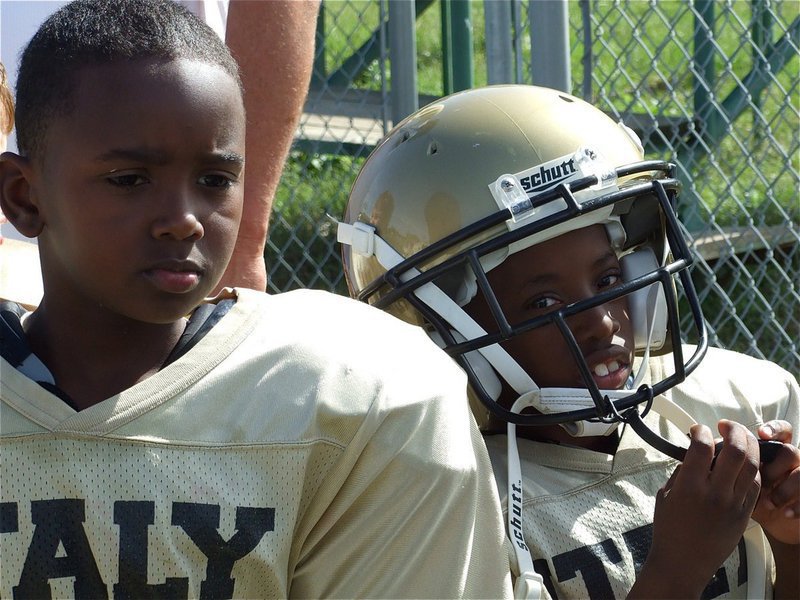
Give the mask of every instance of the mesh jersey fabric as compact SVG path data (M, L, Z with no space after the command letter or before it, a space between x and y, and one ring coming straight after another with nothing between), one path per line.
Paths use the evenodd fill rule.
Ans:
M622 430L618 451L613 456L576 447L544 443L518 438L523 484L522 522L526 543L530 549L536 571L543 576L548 598L624 598L630 590L650 548L656 493L666 482L678 462L655 450L637 436L628 426ZM700 422L708 425L715 433L718 420L724 418L737 421L754 431L763 422L773 419L787 419L798 432L800 393L796 379L775 364L711 347L701 365L681 384L665 394ZM704 598L746 598L748 576L745 544L741 541L704 590ZM491 435L486 440L505 511L507 483L506 435ZM686 435L652 411L644 420L649 426L674 443L687 447ZM669 362L664 356L649 361L649 380L666 377Z
M361 303L324 292L298 291L273 296L237 289L238 301L221 321L186 354L142 382L79 413L3 361L0 388L0 445L2 449L0 597L145 597L508 597L511 593L501 512L486 450L465 400L463 374L421 331Z

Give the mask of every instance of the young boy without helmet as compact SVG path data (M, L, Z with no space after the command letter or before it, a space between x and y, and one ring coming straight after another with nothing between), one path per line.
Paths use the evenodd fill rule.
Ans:
M691 259L672 209L679 187L670 164L645 161L636 135L579 99L553 90L524 86L496 86L459 93L427 106L399 124L367 160L353 188L340 232L347 279L353 294L424 328L467 370L477 402L473 409L482 425L508 513L508 534L516 555L516 593L534 597L740 597L754 594L771 596L773 580L769 558L775 558L775 596L797 597L800 532L800 453L792 442L792 428L798 428L798 386L793 377L774 364L706 346L705 326L688 271ZM684 290L693 328L681 339L674 286ZM775 456L759 466L761 447L754 433L772 443L763 447ZM718 429L723 444L716 459L711 427ZM747 525L751 515L766 532L771 554L758 528Z
M107 0L70 3L44 23L23 53L18 83L17 118L19 153L0 156L0 200L3 212L25 236L38 236L45 296L32 314L8 303L0 309L3 356L0 413L3 467L0 596L7 597L503 597L510 592L501 513L485 447L464 402L466 384L459 370L417 331L353 301L311 291L271 296L247 290L229 290L212 302L204 302L228 264L241 215L245 154L245 117L237 66L219 37L187 11L165 0ZM477 556L471 544L493 547L496 557ZM404 373L421 371L420 381L408 381Z

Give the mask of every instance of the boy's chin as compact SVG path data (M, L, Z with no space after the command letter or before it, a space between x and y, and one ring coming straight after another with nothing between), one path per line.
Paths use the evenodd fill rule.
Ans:
M170 325L189 317L198 306L203 303L207 292L197 290L197 292L190 295L180 296L169 298L169 300L158 304L145 307L140 311L135 310L128 314L129 318L154 325Z

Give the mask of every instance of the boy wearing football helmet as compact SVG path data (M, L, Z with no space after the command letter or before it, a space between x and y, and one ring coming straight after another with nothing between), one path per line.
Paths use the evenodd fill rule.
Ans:
M552 90L527 86L494 86L456 94L427 106L400 123L369 157L355 183L339 233L348 283L353 294L425 329L469 374L475 414L483 429L508 512L508 534L516 555L516 591L520 596L583 597L717 597L771 593L774 557L776 595L796 596L800 535L800 454L790 439L798 424L798 386L793 377L773 364L707 347L704 321L688 271L691 259L672 207L679 189L672 164L645 160L637 135L580 99ZM683 289L690 318L686 341L681 336L675 287ZM709 426L717 427L723 439L717 455ZM771 553L759 528L748 524L751 514L765 530Z
M39 237L45 297L32 313L13 303L0 303L0 437L2 464L0 495L0 598L144 598L503 597L512 595L501 510L486 449L466 403L466 377L422 332L351 299L306 290L276 296L239 288L206 302L230 260L242 211L245 155L245 112L238 66L219 36L185 9L168 0L79 0L63 7L44 23L24 51L17 86L18 153L0 154L0 208L24 235ZM494 556L478 556L472 545L494 547ZM419 381L406 378L407 372L423 372Z

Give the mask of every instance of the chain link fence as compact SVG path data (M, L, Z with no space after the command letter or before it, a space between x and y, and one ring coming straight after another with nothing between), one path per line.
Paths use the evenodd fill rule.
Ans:
M572 92L636 129L643 139L648 157L676 161L685 185L678 209L697 262L692 275L702 301L713 344L772 360L800 376L800 237L800 2L774 0L616 1L576 0L567 3ZM325 214L341 217L351 184L366 156L391 126L390 3L410 0L325 0L319 23L315 72L306 108L274 207L266 255L271 292L307 286L346 294L334 229ZM442 0L416 0L416 69L420 106L448 92L447 66L442 59L442 41L446 32ZM528 0L485 0L489 2L507 2L513 51L513 80L524 84L536 81L530 65L537 41L531 39ZM475 86L487 84L484 2L467 2L473 37Z

